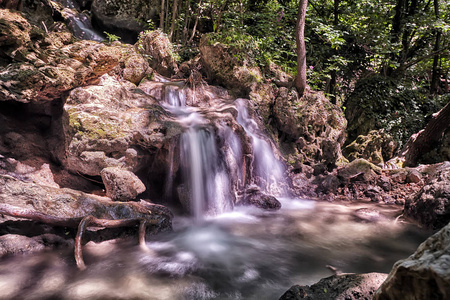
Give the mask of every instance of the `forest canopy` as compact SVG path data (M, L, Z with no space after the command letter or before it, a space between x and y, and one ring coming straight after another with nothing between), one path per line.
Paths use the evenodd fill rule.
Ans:
M450 63L449 56L450 3L443 0L369 0L359 1L329 0L325 1L309 0L308 4L305 31L308 71L308 84L314 89L321 90L339 99L352 90L356 80L375 74L392 77L404 88L426 90L428 94L443 94L448 92L448 83ZM196 52L192 47L198 40L201 33L213 33L215 40L241 48L251 53L255 63L264 67L271 61L283 67L285 71L296 76L295 27L299 2L290 0L235 0L167 1L163 0L158 20L153 21L154 28L161 28L181 50L181 56L185 59Z

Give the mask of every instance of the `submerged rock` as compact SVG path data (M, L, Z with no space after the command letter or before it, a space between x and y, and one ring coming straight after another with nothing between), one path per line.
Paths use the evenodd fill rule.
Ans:
M291 287L286 293L281 296L280 300L298 300L302 299L315 300L343 300L372 299L373 296L378 288L386 278L388 274L378 273L369 273L367 274L348 274L336 275L325 278L310 286L304 286L296 285Z
M450 224L449 224L420 245L415 253L408 258L397 262L390 273L386 280L377 291L374 300L389 300L393 299L418 300L440 299L442 300L450 298Z
M433 173L428 181L420 191L411 197L407 199L404 209L404 215L417 221L424 226L431 229L439 229L446 225L450 222L450 162L445 162L434 167L432 171Z
M243 199L240 204L246 205L250 205L267 210L277 210L281 208L281 203L273 196L265 194L258 189L248 188L245 193Z

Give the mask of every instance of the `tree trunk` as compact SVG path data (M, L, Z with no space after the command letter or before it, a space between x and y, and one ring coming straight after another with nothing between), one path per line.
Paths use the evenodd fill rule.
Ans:
M192 34L188 41L188 44L192 43L193 40L195 36L197 26L199 18L200 18L200 14L202 13L202 7L201 9L202 4L202 0L200 0L198 6L198 8L195 21L194 26L192 30Z
M433 58L432 73L432 78L430 86L430 93L435 95L438 91L440 74L439 73L438 63L440 58L440 54L438 54L439 49L440 45L441 33L440 29L436 29L436 36L435 43L433 51L437 53ZM436 19L439 20L439 2L438 0L434 0L434 7Z
M170 31L169 36L168 36L170 41L172 42L172 39L175 27L177 13L178 5L178 0L174 0L173 6L172 9L172 19Z
M306 52L304 35L305 19L308 1L306 0L300 0L298 13L297 20L296 37L297 51L297 75L295 81L295 86L299 94L302 96L307 87L306 76Z
M436 146L439 144L445 132L450 126L450 101L438 113L434 114L432 118L423 130L411 137L405 146L399 158L404 158L405 160L404 166L415 166L420 158L425 154L432 150Z
M159 26L162 31L164 32L164 24L165 8L165 0L162 0L161 3L160 20L160 26Z

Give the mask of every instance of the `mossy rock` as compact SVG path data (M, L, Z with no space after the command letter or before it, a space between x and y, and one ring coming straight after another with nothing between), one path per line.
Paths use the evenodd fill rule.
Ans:
M365 180L369 181L375 178L376 174L381 174L382 169L379 167L371 163L364 159L356 159L349 163L350 164L345 165L337 170L338 177L343 181L347 181L351 178L359 174L362 174Z
M368 135L361 135L355 140L344 148L343 151L344 156L350 161L352 161L358 158L363 158L374 164L381 166L388 160L392 157L396 148L396 144L394 140L390 135L385 133L384 130L374 130L370 131Z

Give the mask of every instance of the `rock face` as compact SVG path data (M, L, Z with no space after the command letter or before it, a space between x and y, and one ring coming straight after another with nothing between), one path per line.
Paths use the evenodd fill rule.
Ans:
M145 191L145 186L142 182L136 175L129 171L124 170L120 168L114 167L109 167L102 170L100 174L105 185L106 191L107 196L114 200L119 201L127 201L135 199L137 195Z
M285 136L285 142L296 146L291 151L295 160L311 166L321 165L326 168L335 166L336 162L341 158L341 147L345 140L345 135L346 121L340 108L330 103L328 99L322 94L306 93L302 98L298 99L295 91L284 88L280 88L273 110L278 130Z
M405 216L414 219L424 226L431 229L439 229L446 225L450 222L450 162L445 162L436 166L429 168L433 168L431 177L422 189L412 197L408 199L405 204L404 211ZM416 177L412 177L413 180Z
M0 10L0 31L5 32L0 43L2 57L7 60L8 67L0 75L0 101L11 100L22 102L39 101L49 101L61 97L63 93L75 87L95 82L97 78L113 69L119 63L120 53L116 48L90 41L83 41L73 42L71 33L65 32L51 32L47 34L39 28L30 24L20 13L7 10Z
M343 300L364 299L368 300L373 298L373 296L378 288L383 282L387 276L386 274L378 273L369 273L367 274L348 274L336 275L322 279L316 284L309 286L302 286L296 285L290 288L286 293L281 296L280 300L298 300L302 299L313 300ZM403 298L394 298L397 299L405 299Z
M450 299L450 225L447 225L420 245L415 253L408 258L397 262L394 266L388 277L378 290L373 300L403 299L407 300Z
M107 167L121 167L127 170L135 172L144 165L143 163L164 146L168 147L169 140L181 133L181 128L167 118L167 114L152 97L137 89L130 83L126 81L118 81L115 77L104 75L99 85L76 88L70 94L64 107L65 113L62 121L64 128L66 145L64 149L55 149L56 155L60 157L67 169L73 172L94 176L100 175L100 171Z

